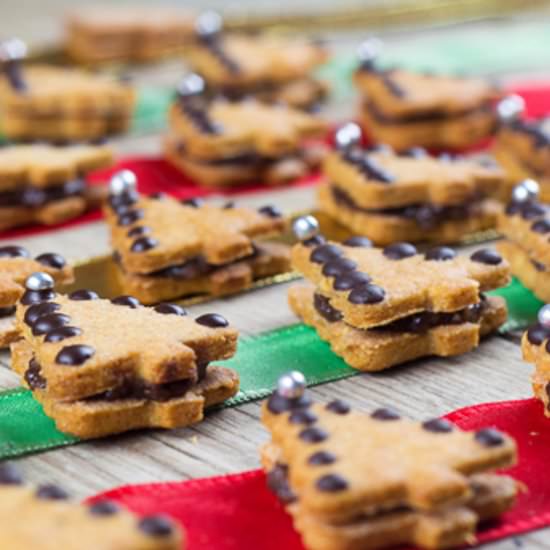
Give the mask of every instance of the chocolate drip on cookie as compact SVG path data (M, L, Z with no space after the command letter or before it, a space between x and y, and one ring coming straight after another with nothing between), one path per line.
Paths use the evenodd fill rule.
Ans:
M228 55L223 46L223 37L218 33L211 33L207 34L199 34L198 36L203 46L207 48L210 53L231 73L234 75L238 75L241 71L241 70L237 62Z

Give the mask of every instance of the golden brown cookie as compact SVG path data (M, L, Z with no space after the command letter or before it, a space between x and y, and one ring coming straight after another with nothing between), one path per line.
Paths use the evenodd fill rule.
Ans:
M342 313L344 321L354 327L365 329L387 324L395 320L423 311L440 313L457 311L479 302L479 293L506 285L510 278L508 264L492 249L480 249L469 257L457 256L455 251L447 247L436 247L420 255L411 243L395 243L382 249L372 248L368 239L354 237L342 244L328 243L319 244L322 239L297 244L293 247L291 257L293 267L314 283L320 293L330 299L331 305Z
M505 301L498 297L483 298L481 302L468 306L462 310L449 313L437 313L423 312L404 317L386 325L367 330L354 328L342 321L342 313L332 306L330 300L310 286L294 286L289 289L288 297L290 308L306 324L315 328L321 338L329 343L333 352L342 357L347 364L359 370L368 371L378 371L422 357L434 355L445 357L465 353L477 347L480 338L494 331L506 321L507 313Z
M141 197L132 191L111 195L105 210L106 220L110 227L112 245L120 257L121 264L126 272L134 274L147 274L200 257L209 264L220 265L249 256L253 251L253 238L274 236L281 233L286 226L286 222L278 210L269 206L256 210L240 207L219 207L193 200L180 202L170 197L150 198Z
M69 500L68 494L59 486L52 484L44 484L34 487L25 484L17 469L11 463L1 463L0 468L0 547L12 550L46 550L54 548L69 550L180 550L186 548L184 532L166 516L152 515L139 518L116 503L105 499L86 505Z
M313 403L307 394L287 384L285 380L262 407L262 421L270 432L275 451L268 449L267 465L276 456L277 464L267 476L270 486L287 506L307 546L314 549L337 548L381 548L394 543L413 543L432 548L444 548L469 541L480 518L502 513L513 504L516 491L514 480L501 479L486 473L513 464L516 459L516 444L511 438L491 428L470 432L462 431L446 420L434 419L423 422L408 421L390 409L378 409L370 414L352 410L343 400L335 400L325 405Z
M182 307L171 304L160 304L154 308L143 307L134 297L123 296L112 300L99 299L96 294L88 290L78 290L67 296L57 295L51 289L33 290L27 278L27 289L17 307L17 328L32 351L37 364L25 378L32 388L47 389L48 398L70 401L97 396L105 392L143 391L143 395L163 389L163 385L181 381L185 385L194 383L199 377L199 370L211 361L226 359L232 356L236 351L237 331L229 327L228 322L218 314L208 314L192 320Z
M223 402L236 394L239 386L239 379L237 373L230 369L217 366L207 366L202 369L200 379L194 382L188 380L168 382L159 386L139 387L139 384L132 388L107 391L87 398L66 401L52 397L48 388L48 379L36 372L37 361L28 342L20 341L12 345L12 369L22 377L26 386L32 390L34 396L44 408L44 412L54 420L59 430L81 438L96 438L137 429L150 428L181 428L201 421L204 416L204 409ZM43 383L37 385L37 380Z
M451 244L463 240L467 235L494 228L501 208L500 204L493 199L475 200L460 205L446 206L426 204L384 209L374 209L358 207L349 196L338 186L327 183L318 186L318 202L320 210L354 233L366 236L376 244L382 246L401 241L416 242L427 242Z
M79 141L98 139L107 135L124 131L128 128L135 101L134 93L128 86L103 77L69 69L38 65L24 68L22 72L22 85L18 87L5 75L0 80L0 100L3 131L6 137L16 140L30 140L37 139Z
M82 63L91 63L109 61L151 61L180 51L192 41L194 30L194 16L189 12L161 7L133 6L129 8L105 5L77 9L68 14L65 21L65 49L71 58Z
M277 243L255 243L253 255L230 263L225 265L215 266L209 264L199 257L190 260L180 265L171 266L147 275L127 273L119 266L117 273L120 286L124 293L134 296L145 304L151 304L180 297L198 294L208 294L214 296L221 296L236 293L250 287L255 280L290 271L290 249L288 245Z

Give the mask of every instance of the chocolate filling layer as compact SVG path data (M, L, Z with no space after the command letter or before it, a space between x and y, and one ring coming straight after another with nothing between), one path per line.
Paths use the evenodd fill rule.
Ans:
M84 179L78 178L64 183L44 188L40 188L30 185L26 185L18 188L17 190L0 192L0 207L38 207L51 202L82 195L86 186Z
M221 157L214 159L198 159L195 157L190 157L184 143L179 143L177 146L177 153L183 157L191 158L189 159L195 163L199 163L206 166L217 166L244 165L248 166L273 162L275 160L281 160L282 156L276 159L261 156L253 152L247 152L228 157Z
M182 397L196 382L192 379L179 380L161 384L152 384L138 378L132 379L123 379L120 384L116 387L96 395L85 398L80 401L86 402L107 401L109 402L124 399L145 399L151 401L164 402L176 398ZM41 367L37 360L32 358L25 373L24 377L31 390L44 389L47 387L47 380L41 375ZM209 363L197 364L198 378L199 382L205 378L208 365Z
M379 332L403 332L422 333L438 326L447 325L454 325L466 323L478 323L486 303L486 297L480 293L480 302L470 305L462 310L454 312L419 312L394 321L381 327L374 327L368 331ZM325 320L331 323L339 321L343 318L341 312L332 306L327 298L316 293L314 296L314 308Z
M476 214L475 210L479 203L480 196L474 196L467 202L458 205L448 206L443 206L431 204L422 204L410 205L403 207L379 209L371 209L362 207L356 204L350 194L335 184L331 184L331 192L333 200L338 204L356 212L375 215L386 216L396 216L415 221L417 225L423 229L431 229L446 221L455 220L463 220Z
M0 319L13 316L15 314L16 308L15 306L9 306L11 307L0 308Z

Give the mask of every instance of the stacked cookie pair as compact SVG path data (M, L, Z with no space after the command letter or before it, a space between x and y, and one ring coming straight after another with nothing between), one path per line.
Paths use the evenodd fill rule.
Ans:
M14 145L0 148L0 231L19 226L35 223L50 225L60 223L76 217L90 207L97 205L102 197L100 187L87 186L86 178L91 171L110 165L113 155L109 148L100 146L84 146Z
M238 392L238 375L231 369L210 365L212 361L227 359L236 352L237 333L220 314L206 314L194 319L188 317L185 310L177 305L164 303L152 308L145 307L133 296L121 296L109 301L88 290L78 290L68 295L55 294L53 280L47 273L37 272L26 279L24 292L17 306L16 317L17 331L22 338L11 345L12 367L55 423L60 431L83 438L93 438L145 427L176 428L198 422L203 418L204 408L221 402Z
M177 100L170 109L169 120L170 131L164 142L165 156L171 163L195 180L199 185L212 186L230 186L249 182L273 184L288 182L304 175L319 162L318 154L313 156L303 146L306 139L323 137L327 128L327 124L318 117L281 105L267 105L252 99L234 102L219 98L207 99L204 94L204 81L197 75L190 75L181 83Z
M469 233L495 227L499 208L498 203L489 197L497 195L505 178L503 170L495 163L483 164L475 160L447 157L432 157L419 147L398 155L389 147L382 147L366 150L355 144L349 144L340 150L328 154L323 163L324 184L318 189L319 208L354 233L367 236L377 244L387 244L404 240L411 242L428 241L442 243L457 242ZM339 130L341 136L349 130L349 126Z
M496 469L512 465L516 459L516 447L512 439L491 428L470 432L462 431L444 419L415 422L402 418L391 409L381 408L369 414L354 410L343 400L335 400L325 404L315 403L292 383L300 373L291 373L279 381L279 388L262 407L262 421L271 434L271 441L262 448L262 463L267 473L269 486L285 506L306 547L311 550L344 550L366 548L373 550L409 544L434 549L457 547L474 542L476 529L480 522L498 517L514 504L517 488L514 479L492 473Z
M185 550L185 533L165 515L150 515L139 518L113 501L104 499L85 505L69 500L69 495L59 486L52 484L42 484L35 487L26 484L18 471L12 464L4 463L0 465L0 547L13 550L18 549L46 550L53 548L62 548L66 550L106 549L129 550ZM14 521L24 514L24 521Z
M306 324L313 327L318 333L347 364L359 370L378 371L424 356L449 356L467 352L478 346L480 338L497 329L506 319L506 308L503 298L483 295L485 291L506 285L509 280L509 265L495 252L489 249L478 250L469 257L457 256L454 250L446 247L433 248L422 254L410 243L396 243L382 249L372 248L369 239L355 236L341 244L326 242L318 235L294 245L291 258L293 267L304 275L313 285L291 287L288 296L290 307ZM300 227L307 219L301 218L296 227Z
M41 271L46 273L53 278L57 284L67 284L72 282L74 277L72 269L61 255L54 253L43 253L32 259L29 251L18 245L5 245L0 247L0 348L4 348L19 338L18 332L15 321L16 304L25 291L24 285L25 281L32 273Z
M221 207L205 203L197 199L179 201L167 196L143 197L135 191L133 173L124 172L113 178L108 203L105 209L106 220L110 228L119 282L123 292L135 296L144 303L149 304L179 297L200 294L221 295L233 293L248 288L256 279L287 271L289 266L289 248L285 245L261 240L280 234L287 226L280 212L271 205L256 210L236 207L230 202Z
M232 100L241 100L251 95L261 101L282 103L297 108L310 110L317 106L327 93L326 85L312 76L312 71L327 59L327 51L317 42L303 40L266 34L251 35L223 32L221 18L217 13L206 12L199 16L196 24L197 32L195 42L188 52L189 61L194 70L204 78L209 89Z

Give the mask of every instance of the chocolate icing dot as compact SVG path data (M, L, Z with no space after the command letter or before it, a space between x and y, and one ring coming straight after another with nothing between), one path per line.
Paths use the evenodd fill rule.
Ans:
M69 366L80 366L94 355L95 351L91 346L85 345L72 345L63 347L58 353L55 359L56 363Z
M215 313L210 313L202 315L195 319L195 322L202 325L213 328L221 328L229 326L228 321L224 317L219 314Z
M52 313L60 309L61 306L59 304L51 302L45 302L32 305L25 311L24 317L24 321L27 325L32 326L37 319L42 316L48 314Z
M534 219L543 215L546 213L546 208L538 203L528 203L520 207L521 215L523 219L528 220Z
M129 307L133 309L138 308L141 304L138 299L132 296L125 295L121 295L111 300L114 305L119 305Z
M140 253L138 252L144 252L158 246L159 242L157 239L148 236L144 236L137 239L133 242L130 248L132 252Z
M69 299L76 301L83 301L94 300L99 298L98 294L93 291L86 289L79 289L69 294Z
M527 334L527 338L530 343L534 345L541 345L550 335L550 330L546 329L542 326L538 324L529 327Z
M337 474L328 474L319 478L316 483L317 488L321 491L326 492L337 492L345 490L348 488L348 482L341 476Z
M535 232L543 234L546 233L550 232L550 220L544 219L536 221L531 225L531 230Z
M502 445L505 441L503 435L499 431L492 428L486 428L480 430L476 432L475 437L476 441L483 445L487 447L491 447L498 446Z
M550 340L548 341L547 342L545 346L546 351L549 353L550 353Z
M453 424L444 419L436 418L427 421L422 424L423 429L435 433L448 433L452 432L454 428Z
M391 421L400 420L401 416L395 411L389 408L379 408L371 413L371 418L378 420L385 421Z
M42 485L37 488L35 495L37 498L45 500L65 500L68 498L68 494L61 488L55 485L49 484L47 485Z
M144 517L140 520L138 525L140 530L149 536L158 537L163 537L171 535L173 528L173 524L168 518L158 515Z
M204 204L204 200L199 198L191 198L189 199L185 199L180 201L182 205L189 206L194 208L198 208L200 207Z
M353 304L360 305L374 304L383 301L385 296L385 291L381 287L372 284L368 284L363 286L357 287L352 289L348 296L348 301Z
M311 427L303 430L299 433L299 437L304 441L310 443L317 443L325 440L328 438L328 434L322 429L317 427Z
M55 298L56 294L53 290L49 289L36 291L32 290L26 290L22 297L20 301L24 305L39 304L37 303L45 302L51 300Z
M308 459L308 464L313 465L326 465L334 463L336 461L336 457L332 452L326 451L321 450L314 453Z
M413 256L417 254L417 250L415 246L409 243L403 243L395 243L388 246L384 248L383 253L386 257L392 260L400 260L409 257Z
M111 516L117 513L120 509L118 505L112 501L108 500L101 500L90 505L88 509L90 514L97 516Z
M24 248L20 246L14 245L10 245L6 246L0 247L0 258L3 257L14 258L16 257L29 258L30 256L29 252Z
M128 205L135 204L139 199L139 193L134 189L132 189L123 193L115 195L110 195L108 201L111 207L116 211L116 208L122 205Z
M343 255L343 251L337 246L329 244L324 244L317 247L311 252L310 257L310 261L316 263L323 264L329 261L340 257Z
M127 226L132 224L143 217L143 210L132 210L123 214L118 217L118 225L123 226Z
M222 209L231 209L235 208L235 202L233 201L227 201L222 207Z
M20 485L24 482L18 470L13 464L9 463L2 463L0 466L0 485Z
M372 242L367 237L359 236L355 236L350 238L349 238L343 242L343 245L351 247L361 247L368 248L372 247Z
M57 342L82 334L82 330L80 328L72 326L64 326L52 330L47 333L43 341L51 343Z
M336 277L345 273L355 270L357 267L357 263L350 259L346 258L337 258L332 260L331 260L324 264L322 270L323 275L329 277Z
M495 251L491 249L480 249L472 254L469 258L473 261L489 265L497 265L501 263L502 259L500 255Z
M54 253L45 253L36 257L35 260L43 265L53 268L58 269L62 269L66 264L64 257L58 254Z
M126 233L129 238L142 236L151 232L151 229L147 226L137 226L132 228Z
M170 314L182 316L186 316L187 312L184 308L176 304L164 303L160 303L153 308L157 313L164 314Z
M349 413L351 409L349 405L344 401L340 399L335 399L326 405L326 409L331 412L342 415Z
M282 213L280 209L273 205L267 205L260 208L259 208L258 212L268 217L273 218L278 218L282 217Z
M402 152L401 155L406 157L417 158L422 158L427 156L427 152L424 148L420 147L412 147Z
M302 241L302 245L303 245L307 247L311 247L315 246L316 247L322 245L326 243L326 239L321 235L316 235L304 241Z
M275 414L279 414L287 411L308 408L312 403L311 398L306 394L305 394L298 398L290 399L284 397L275 391L273 392L268 401L268 408L271 413Z
M333 289L343 291L362 286L367 284L372 280L366 273L357 271L351 271L353 272L344 273L336 277L333 283Z
M425 253L425 259L428 260L445 261L454 259L456 256L456 251L449 247L441 246L432 248Z
M33 357L29 362L28 366L24 374L24 378L30 390L41 389L45 389L47 385L47 381L41 374L41 366L35 358Z
M289 422L296 424L311 424L315 423L318 419L316 415L312 412L307 409L299 409L292 412L289 417Z
M162 200L166 198L167 197L166 193L160 192L161 191L157 192L150 193L148 197L153 200Z
M40 316L33 324L32 327L32 334L36 336L42 335L47 333L53 330L61 327L65 325L70 322L70 317L64 314L60 313L51 313Z

